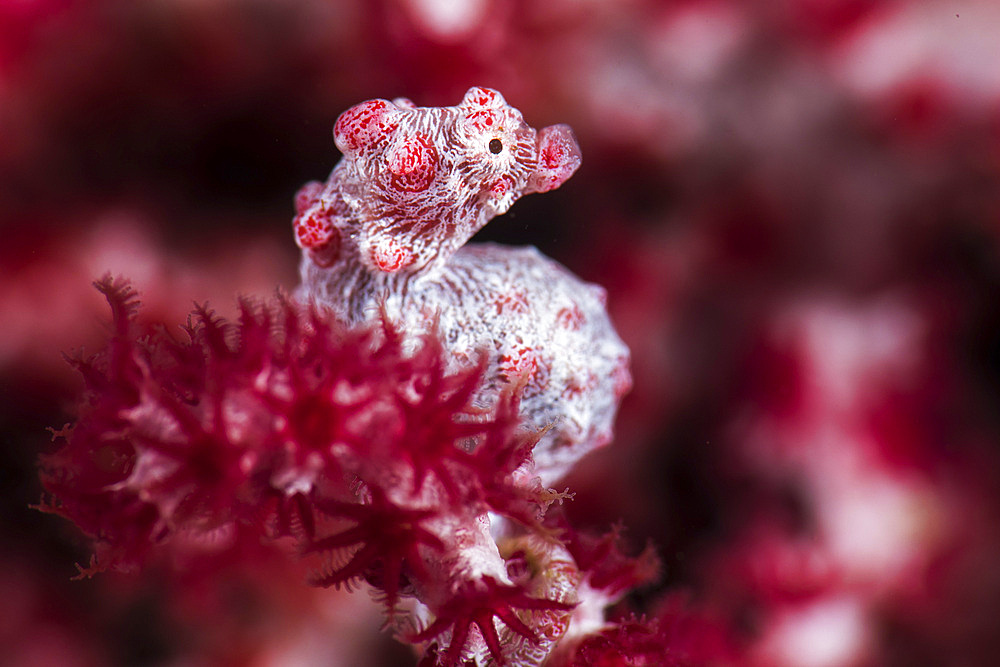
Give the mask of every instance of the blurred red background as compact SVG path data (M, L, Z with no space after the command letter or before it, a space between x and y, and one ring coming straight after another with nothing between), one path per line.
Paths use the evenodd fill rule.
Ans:
M364 98L405 96L427 106L456 104L470 85L494 86L535 125L572 124L584 153L583 168L557 192L524 199L477 238L537 246L584 278L607 287L613 320L632 350L635 388L621 409L615 443L581 463L567 483L577 494L567 513L581 528L623 522L636 545L652 539L665 565L660 583L627 599L627 609L654 614L678 595L720 620L737 639L740 664L815 667L875 665L989 665L1000 652L1000 447L1000 247L1000 6L992 2L813 0L676 2L660 0L0 0L0 600L0 653L13 665L397 665L414 659L379 630L378 610L364 594L308 590L296 573L268 560L221 567L208 579L156 571L69 581L90 547L70 524L28 508L40 498L35 458L50 447L46 427L66 424L80 383L60 354L82 347L93 352L106 334L106 306L90 283L109 271L132 279L151 319L182 324L194 300L230 315L239 296L295 287L297 256L289 226L294 191L307 180L323 179L338 158L329 132L338 113Z

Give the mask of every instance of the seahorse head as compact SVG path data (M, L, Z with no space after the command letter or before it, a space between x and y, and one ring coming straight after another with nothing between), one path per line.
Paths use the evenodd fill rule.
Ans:
M406 99L389 100L377 99L358 104L341 114L334 127L334 140L344 156L331 179L339 195L341 233L353 238L362 263L375 272L418 271L442 264L492 217L504 213L521 195L555 189L571 176L580 164L580 150L569 126L556 125L536 130L495 90L478 87L470 89L460 104L452 107L418 107Z

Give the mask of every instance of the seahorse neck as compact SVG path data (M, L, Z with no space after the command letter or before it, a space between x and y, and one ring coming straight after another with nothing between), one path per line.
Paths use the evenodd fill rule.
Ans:
M358 324L371 321L379 316L380 309L384 307L391 317L397 317L402 314L409 294L418 290L420 285L440 272L439 268L409 272L386 273L369 268L355 257L345 258L328 268L319 267L309 259L305 259L301 267L302 282L306 292L319 303L330 308L349 324Z

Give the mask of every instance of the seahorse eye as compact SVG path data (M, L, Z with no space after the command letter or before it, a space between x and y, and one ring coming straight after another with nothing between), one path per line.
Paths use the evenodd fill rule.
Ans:
M503 149L503 144L501 140L497 138L495 138L490 141L488 146L491 153L495 154L499 154Z

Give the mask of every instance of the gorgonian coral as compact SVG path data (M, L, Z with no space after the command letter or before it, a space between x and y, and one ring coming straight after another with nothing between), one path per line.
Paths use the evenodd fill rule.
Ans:
M269 536L289 534L314 539L318 514L356 516L345 503L363 497L371 508L390 488L393 497L421 495L428 506L454 498L445 489L458 489L446 448L454 448L456 460L474 459L476 440L495 430L516 442L518 424L508 412L497 411L497 419L470 404L471 389L482 375L478 365L445 375L439 341L427 336L416 350L404 352L402 338L390 326L347 331L318 312L282 298L271 304L242 302L239 323L228 323L199 308L180 337L137 321L137 299L127 284L106 279L97 284L112 305L115 331L106 349L95 356L73 358L88 387L76 424L57 433L66 446L44 460L44 480L54 499L46 507L67 515L115 551L97 557L95 567L123 567L141 559L141 550L180 533L216 534L239 525L253 525ZM495 482L459 473L463 500L479 497ZM439 457L433 472L417 464L431 443ZM142 535L124 536L143 525Z
M516 470L530 463L530 446L538 437L520 428L513 389L493 411L474 405L472 399L484 373L481 364L446 373L440 340L428 335L411 348L391 325L348 330L312 308L282 298L270 304L242 302L239 322L225 322L203 308L196 310L182 337L137 321L137 298L128 285L108 278L97 284L112 306L114 331L106 349L90 357L73 359L88 387L75 424L57 433L64 446L43 460L43 481L48 492L42 508L68 517L96 540L97 552L85 575L108 568L133 570L157 554L185 558L193 552L232 550L247 532L286 550L289 536L316 569L310 583L327 587L365 579L381 590L389 610L395 610L401 594L434 600L439 618L427 639L441 634L443 618L454 613L459 595L451 587L458 577L474 590L500 586L496 614L532 640L509 610L522 607L568 609L567 603L532 597L508 579L484 518L490 510L518 518L540 516L553 497L537 485L512 483ZM467 642L468 628L448 655L458 655ZM501 570L488 570L494 554Z
M596 542L545 522L546 509L568 495L549 488L586 452L609 441L616 405L630 384L627 353L604 311L604 293L533 250L487 246L458 250L475 231L525 193L547 191L563 183L579 166L579 150L568 126L553 126L536 133L496 91L473 87L458 107L424 109L406 100L365 102L343 113L334 129L343 157L325 185L308 183L296 198L295 238L303 249L303 284L295 300L281 296L270 302L241 301L238 322L227 322L204 307L196 308L181 336L140 321L137 296L127 283L107 277L96 284L112 306L113 332L104 352L72 358L87 384L76 423L57 433L64 445L43 461L44 509L68 517L96 540L96 553L85 575L108 568L131 569L165 553L185 560L204 552L236 551L249 537L303 558L313 567L310 584L327 587L367 582L383 601L398 636L424 648L424 664L542 664L564 636L581 637L601 629L604 608L656 574L656 559L648 549L636 560L619 551L617 533Z

